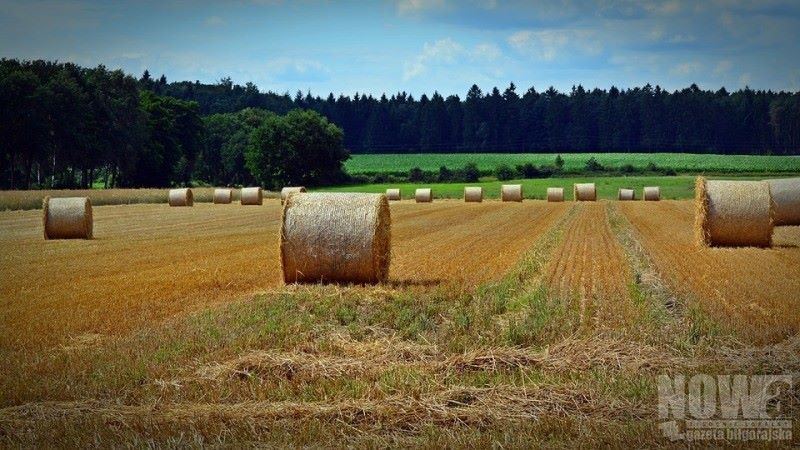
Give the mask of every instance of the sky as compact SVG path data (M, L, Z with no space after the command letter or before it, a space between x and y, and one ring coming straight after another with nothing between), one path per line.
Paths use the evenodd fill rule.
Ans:
M173 0L106 1L0 0L0 57L67 61L91 67L101 64L139 76L147 68L156 78L164 73L169 81L194 80L211 83L228 76L236 83L254 82L263 92L310 92L314 95L368 93L376 96L394 93L464 95L473 83L487 91L514 82L520 94L532 86L541 91L551 86L566 92L579 83L587 88L634 87L650 83L673 91L695 83L705 90L724 87L730 91L745 88L800 91L800 0L541 0L384 0L362 1L305 0Z

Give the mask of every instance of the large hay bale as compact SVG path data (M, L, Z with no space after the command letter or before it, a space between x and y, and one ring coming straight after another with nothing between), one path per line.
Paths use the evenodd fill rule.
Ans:
M431 203L433 200L432 188L420 188L415 190L415 199L416 203Z
M575 183L573 188L574 200L577 201L596 201L597 196L595 183Z
M232 201L233 193L233 189L225 189L219 188L214 190L213 197L213 204L230 204Z
M620 188L618 192L618 200L623 201L628 201L635 200L635 193L634 189L624 188Z
M482 202L483 196L483 191L482 187L464 187L464 202Z
M660 201L660 188L656 186L654 187L643 187L643 201Z
M800 178L768 179L767 181L770 185L771 192L775 207L774 216L774 224L777 226L800 225Z
M290 193L304 193L306 192L306 188L301 186L299 187L286 187L282 188L281 193L281 203L283 204Z
M391 223L390 210L386 196L381 194L343 193L313 193L302 195L292 195L287 198L283 210L280 238L281 265L285 282L343 282L372 283L384 281L388 278L390 258L390 229Z
M391 188L386 190L386 195L388 200L391 201L397 201L401 200L401 193L400 189L395 188Z
M54 239L93 239L93 218L91 202L89 198L85 197L51 198L46 196L43 200L43 227L45 240Z
M512 201L517 202L522 202L523 198L523 189L521 184L515 184L511 185L501 185L501 200L504 202Z
M564 189L560 187L552 187L547 189L547 202L564 202Z
M178 189L170 189L168 197L168 202L169 206L177 206L175 207L184 206L193 206L193 194L191 189L187 188L182 188Z
M697 177L695 192L696 197L695 232L697 244L711 246L752 246L765 247L771 245L774 207L769 184L763 181L728 181L706 180L702 177Z
M240 201L241 205L263 205L263 192L261 187L250 187L246 188L241 188L241 197Z

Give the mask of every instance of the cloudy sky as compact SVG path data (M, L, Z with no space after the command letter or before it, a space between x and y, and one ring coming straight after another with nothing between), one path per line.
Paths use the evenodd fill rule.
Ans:
M84 0L74 1L0 0L0 57L70 61L87 66L104 64L139 76L146 67L155 75L166 74L168 79L213 82L228 75L237 83L252 81L262 89L280 92L310 91L315 94L368 92L377 95L393 92L463 94L475 82L485 90L515 82L520 93L532 85L541 91L552 85L563 91L576 84L600 88L641 86L648 82L673 90L697 83L701 88L734 90L748 85L760 89L800 91L800 0L554 0L532 1L500 0L376 0L372 1L274 0L205 1L181 0L141 1Z

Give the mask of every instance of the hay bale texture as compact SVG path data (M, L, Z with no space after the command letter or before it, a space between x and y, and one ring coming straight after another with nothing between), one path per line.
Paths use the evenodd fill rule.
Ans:
M523 189L521 184L515 184L511 185L501 185L501 200L504 202L514 201L515 202L522 202L523 198Z
M573 188L574 200L577 201L596 201L597 196L595 183L576 183Z
M213 195L213 204L230 204L232 201L233 193L233 189L225 189L219 188L221 189L215 189Z
M618 200L623 201L630 201L635 200L635 193L634 189L622 188L620 188L618 192Z
M564 189L560 187L552 187L547 189L546 193L548 202L564 202Z
M654 187L643 187L643 201L660 201L660 188L656 186Z
M766 247L771 245L774 207L769 184L764 181L729 181L707 180L698 176L695 188L695 233L698 244L706 246L749 246Z
M286 187L282 188L281 193L281 203L283 204L290 193L304 193L306 192L306 188L301 186L299 187Z
M287 198L283 210L280 238L281 265L285 282L340 282L373 283L384 281L388 278L390 258L390 234L391 220L387 197L381 194L343 193L312 193L303 195L292 195Z
M766 180L769 184L775 207L774 216L774 224L777 226L783 226L800 225L800 178L785 178L779 179Z
M241 197L240 201L241 205L263 205L263 191L261 187L250 187L246 188L241 188Z
M386 195L388 200L391 201L400 201L401 199L401 193L400 189L392 188L386 190Z
M55 198L44 197L43 202L43 227L45 240L56 239L93 239L93 218L91 202L89 198L85 197Z
M191 189L187 188L181 188L179 189L170 189L168 196L168 202L169 206L179 207L183 206L187 206L189 207L193 206L193 194Z
M415 194L415 199L416 203L431 203L433 200L432 188L421 188L420 189L416 189Z
M483 191L482 187L464 187L464 202L482 202L483 196Z

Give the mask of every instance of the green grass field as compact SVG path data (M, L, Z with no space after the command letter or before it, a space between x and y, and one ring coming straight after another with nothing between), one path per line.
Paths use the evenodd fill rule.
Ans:
M400 188L403 199L412 199L415 189L421 187L429 187L433 189L435 198L463 198L463 186L482 186L484 190L484 198L499 198L501 184L523 184L524 198L537 199L544 199L547 187L563 187L565 191L565 200L572 200L572 188L574 183L594 182L597 186L599 199L617 199L618 188L632 188L636 190L637 199L641 197L643 186L660 186L662 199L693 199L695 176L632 176L628 177L583 177L515 180L505 181L488 180L475 183L404 183L370 184L322 188L317 190L340 192L359 192L382 193L388 188ZM723 177L727 179L753 179L753 177Z
M800 157L792 156L713 155L666 153L655 154L643 153L580 153L576 154L561 154L565 162L564 170L575 171L583 169L587 160L593 156L604 166L610 168L618 168L629 163L638 169L642 169L652 162L661 168L672 169L680 173L800 173ZM557 154L495 154L475 153L473 154L384 154L354 155L345 164L346 170L351 174L398 172L406 172L415 166L428 171L438 170L441 165L456 170L471 162L476 163L481 170L492 170L503 163L513 167L518 164L531 163L538 166L553 164Z

